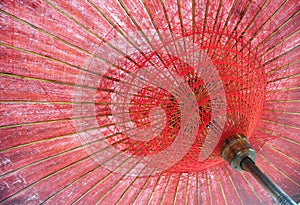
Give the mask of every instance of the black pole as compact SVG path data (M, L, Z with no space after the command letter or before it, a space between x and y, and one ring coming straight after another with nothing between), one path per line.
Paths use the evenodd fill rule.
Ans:
M256 165L249 157L246 157L241 163L241 168L246 171L250 172L255 179L266 189L274 200L275 201L280 205L297 205L295 201L294 201L277 185L266 176Z
M255 179L266 189L274 200L280 205L297 205L295 201L294 201L278 186L265 175L255 164L256 156L256 152L251 146L247 138L242 134L235 134L224 140L221 150L221 154L223 158L231 165L231 167L238 171L242 171L242 170L250 172Z

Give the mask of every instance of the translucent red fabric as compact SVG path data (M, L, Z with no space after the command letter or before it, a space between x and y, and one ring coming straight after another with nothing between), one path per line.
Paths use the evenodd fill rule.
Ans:
M220 148L222 140L235 133L241 133L247 136L258 153L257 165L296 201L300 202L300 160L299 57L299 2L294 0L258 1L237 0L219 1L142 0L138 1L118 0L110 1L8 0L0 2L0 91L0 203L7 204L226 204L274 204L269 196L248 173L235 171L220 157Z

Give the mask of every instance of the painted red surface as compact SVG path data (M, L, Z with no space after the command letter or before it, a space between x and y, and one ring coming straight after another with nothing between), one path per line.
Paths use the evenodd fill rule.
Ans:
M143 142L135 146L136 141L128 141L126 134L119 132L113 117L111 106L117 82L124 80L125 71L133 72L150 62L151 54L125 55L118 65L107 70L107 63L95 60L99 56L109 61L112 57L98 47L106 46L116 38L130 36L132 32L153 30L164 31L172 30L174 34L189 37L206 52L219 72L224 84L228 103L227 114L233 119L235 111L248 118L236 117L232 125L228 120L222 139L230 133L238 131L249 135L252 144L258 151L257 164L296 201L300 201L300 121L299 94L300 78L299 62L300 54L299 13L300 3L294 0L254 1L243 0L209 1L157 1L135 1L123 0L109 1L3 0L0 4L0 203L9 204L183 204L273 204L271 198L248 173L238 173L220 159L218 145L211 158L203 162L198 161L200 140L204 140L206 127L210 122L209 107L201 117L205 123L199 129L197 141L182 159L168 169L149 176L129 176L107 168L97 160L105 148L100 140L106 140L119 151L127 150L132 155L141 150L142 155L161 151L160 140L153 141L150 148ZM149 114L152 104L160 105L166 102L152 93L152 98L141 92L133 102L131 119L140 127L144 119L149 123ZM162 139L166 146L172 143L171 132L177 133L180 128L177 120L174 128L166 128ZM74 104L95 104L93 112L86 106L79 112L74 112ZM208 106L209 96L204 95L197 101L202 107ZM187 79L191 68L186 66L178 74ZM74 102L79 87L86 101ZM163 63L182 65L165 55ZM88 137L84 139L78 129L79 124L83 126ZM190 87L202 87L204 82L190 83ZM168 119L178 111L170 109ZM237 86L243 84L249 95ZM90 100L89 93L94 93L94 98ZM145 112L144 107L148 103L149 110ZM105 138L99 138L98 132L102 133ZM101 83L94 80L101 78Z

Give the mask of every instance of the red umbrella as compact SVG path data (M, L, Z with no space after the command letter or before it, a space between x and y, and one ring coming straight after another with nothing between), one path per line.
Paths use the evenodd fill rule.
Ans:
M72 203L95 204L273 204L271 197L248 172L236 172L221 156L223 141L236 134L246 135L257 154L256 164L296 202L300 202L299 105L299 3L295 1L175 1L144 0L138 1L91 1L25 0L19 1L4 1L0 3L1 29L0 104L1 108L0 135L1 145L0 204L68 204ZM245 161L242 165L247 170L251 165Z

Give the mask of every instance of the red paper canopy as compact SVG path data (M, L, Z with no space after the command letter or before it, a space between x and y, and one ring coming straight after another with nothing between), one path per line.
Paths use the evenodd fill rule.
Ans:
M273 204L271 198L248 173L234 171L220 156L221 142L234 133L245 134L258 153L257 164L296 201L300 201L300 184L299 121L299 3L295 1L155 1L70 1L48 0L20 1L16 0L0 2L0 54L0 114L0 203L7 204L185 204Z

